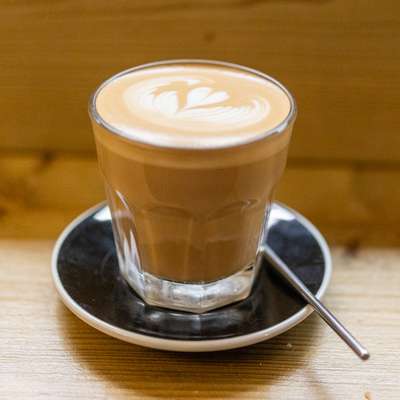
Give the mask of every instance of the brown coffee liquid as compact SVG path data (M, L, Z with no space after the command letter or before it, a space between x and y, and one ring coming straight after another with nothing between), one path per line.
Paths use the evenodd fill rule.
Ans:
M152 119L153 108L139 120L135 135L136 108L125 122L130 124L124 137L94 123L94 127L100 167L106 183L107 194L114 217L116 240L121 255L137 252L139 269L161 278L181 282L211 282L230 275L254 264L258 246L262 235L265 215L269 207L275 187L284 169L291 129L252 142L227 146L209 146L214 140L251 137L266 115L258 116L257 122L252 124L250 120L258 113L249 109L233 110L232 104L226 106L232 109L202 110L180 116L163 115ZM222 133L216 129L223 120L236 112L249 119L236 136L234 124ZM278 87L284 109L276 110L272 109L275 103L269 99L269 115L282 120L289 112L284 92ZM187 99L187 87L183 85L185 95L179 94L176 83L167 90ZM103 112L108 124L113 126L112 113ZM133 71L126 87L131 88L132 80L140 82ZM219 92L225 91L230 94L233 89L225 88L218 80ZM159 101L160 108L167 107L170 94L165 96L165 102ZM203 66L199 66L192 81L201 76ZM190 128L194 115L200 119L195 128ZM188 73L181 64L180 73L188 79ZM104 95L100 110L108 109ZM240 86L240 74L233 77L238 81L235 90ZM136 140L136 135L149 135L143 140ZM180 140L187 129L189 140ZM218 70L226 67L206 66L211 70ZM223 99L227 97L219 93L214 99ZM161 146L154 145L152 140L160 140ZM179 143L186 145L173 147L171 143ZM209 70L205 79L210 79L211 73ZM202 129L202 117L207 120ZM174 117L177 128L173 130ZM149 101L150 109L155 104ZM150 128L157 132L148 133ZM121 117L117 112L116 121ZM242 107L235 99L237 107ZM215 132L209 126L214 126Z

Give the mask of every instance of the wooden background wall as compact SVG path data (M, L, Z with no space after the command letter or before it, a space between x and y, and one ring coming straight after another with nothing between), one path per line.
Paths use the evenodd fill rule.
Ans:
M6 227L4 234L19 236L28 231L52 236L74 214L102 198L102 188L95 165L93 141L86 110L88 96L99 83L111 74L137 64L167 58L200 58L219 59L244 64L264 71L282 81L294 94L299 104L299 116L295 128L288 169L277 197L303 212L335 240L343 241L379 239L387 244L387 237L398 239L400 188L400 3L394 1L298 0L150 0L132 1L114 0L38 1L2 1L0 12L0 215ZM52 223L41 223L44 211Z

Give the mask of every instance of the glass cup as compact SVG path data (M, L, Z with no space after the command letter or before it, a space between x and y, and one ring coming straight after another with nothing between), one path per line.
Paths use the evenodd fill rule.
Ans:
M90 100L89 111L93 126L100 170L104 179L108 204L111 211L114 236L121 274L135 291L147 304L174 309L200 313L246 298L250 293L260 265L259 247L266 238L266 225L274 190L284 170L291 133L296 114L296 104L288 90L275 80L260 72L234 64L197 60L172 60L143 65L120 73L110 78L99 87ZM96 99L102 88L122 76L145 69L167 64L188 64L225 66L253 74L280 88L288 97L290 104L289 113L276 127L238 145L218 146L204 146L200 148L175 147L139 139L128 138L123 131L110 125L101 117L96 108Z

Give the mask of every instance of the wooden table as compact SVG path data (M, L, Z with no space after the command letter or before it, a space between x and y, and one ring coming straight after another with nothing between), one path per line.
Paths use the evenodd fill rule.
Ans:
M328 328L314 315L290 331L269 341L243 349L218 353L198 354L184 354L163 352L144 348L118 341L91 328L69 312L60 301L53 286L50 273L50 257L54 240L37 238L13 239L2 238L0 242L0 399L158 399L295 399L396 400L400 397L400 358L398 350L400 330L400 251L395 249L339 247L333 249L334 269L332 281L326 297L326 303L370 350L372 357L368 362L360 362ZM44 224L51 220L44 214Z

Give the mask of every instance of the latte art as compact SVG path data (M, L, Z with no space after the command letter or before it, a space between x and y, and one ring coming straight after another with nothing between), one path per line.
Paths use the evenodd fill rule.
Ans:
M253 124L267 117L270 110L270 105L267 99L256 97L241 105L229 105L231 96L227 91L215 89L211 86L202 86L198 79L180 76L175 78L165 79L154 79L141 84L131 86L125 91L123 96L127 107L134 114L139 113L144 110L152 114L153 118L167 125L185 122L188 129L195 128L199 126L190 123L199 123L213 125L220 130L229 130L233 126ZM175 82L177 87L187 85L187 90L179 92L171 88Z
M231 146L255 139L260 135L276 127L288 116L291 107L289 97L278 84L254 73L233 68L228 65L188 64L165 64L130 71L112 80L100 89L96 97L96 110L103 120L121 134L129 139L155 145L189 148L209 148Z

